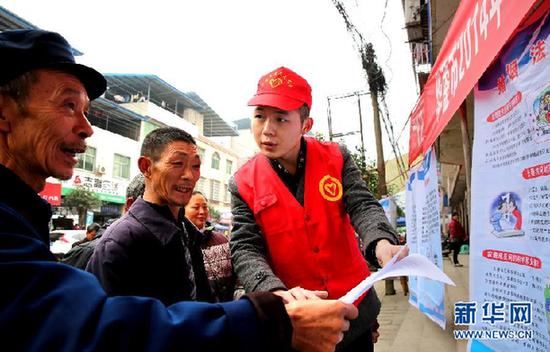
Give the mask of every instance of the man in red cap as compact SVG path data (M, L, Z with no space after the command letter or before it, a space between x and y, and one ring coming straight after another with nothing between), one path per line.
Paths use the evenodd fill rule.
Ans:
M287 302L306 299L338 299L370 274L365 258L375 265L383 265L401 249L396 234L387 221L381 206L368 190L358 169L345 146L304 137L312 128L313 121L309 114L311 107L311 88L306 80L287 68L281 67L260 78L256 94L247 104L255 107L251 128L260 153L240 168L230 183L234 221L231 242L231 251L235 270L247 291L271 291L281 296ZM336 350L351 351L373 351L371 328L380 309L380 302L372 289L358 301L359 318L351 322L351 327ZM361 254L354 234L359 233L367 250Z

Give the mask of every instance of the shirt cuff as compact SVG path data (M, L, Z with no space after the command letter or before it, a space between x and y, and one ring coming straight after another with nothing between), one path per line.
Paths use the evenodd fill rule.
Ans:
M274 294L266 292L252 292L243 297L251 301L256 311L258 319L265 340L266 351L291 351L291 345L293 330L290 318L287 313L282 299Z

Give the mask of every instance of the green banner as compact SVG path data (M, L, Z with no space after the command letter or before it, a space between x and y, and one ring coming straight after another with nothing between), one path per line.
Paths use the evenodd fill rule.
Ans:
M95 192L93 193L102 201L120 204L124 204L125 202L125 197L123 196L107 194ZM63 187L62 190L61 194L64 196L68 194L72 191L72 188L67 188Z

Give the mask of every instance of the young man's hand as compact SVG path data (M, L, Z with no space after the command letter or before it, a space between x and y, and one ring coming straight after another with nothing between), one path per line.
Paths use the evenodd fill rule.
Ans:
M287 304L295 301L306 300L314 300L325 299L329 296L327 291L313 291L301 288L302 287L295 287L289 290L278 290L271 292L282 298L285 304Z
M334 351L336 344L340 342L343 338L343 333L349 329L349 320L357 319L358 313L357 308L351 304L346 304L337 300L304 300L294 301L285 305L285 307L293 325L292 348L301 351Z
M388 240L383 239L376 242L375 254L377 259L380 266L383 267L390 261L392 257L400 251L404 246L400 246L391 244ZM409 248L405 246L405 249L399 254L398 260L401 260L409 254Z

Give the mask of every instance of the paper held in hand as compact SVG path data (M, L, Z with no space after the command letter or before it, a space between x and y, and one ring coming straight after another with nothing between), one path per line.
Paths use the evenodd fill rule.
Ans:
M356 300L377 282L389 277L408 276L421 276L455 286L455 283L442 271L434 264L424 256L419 254L411 254L397 262L398 252L385 267L372 274L343 296L338 299L344 302L350 304Z

